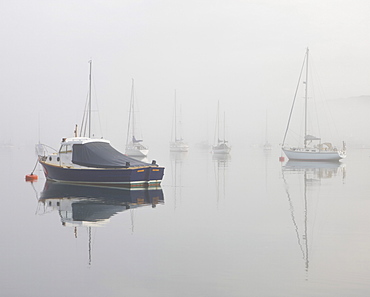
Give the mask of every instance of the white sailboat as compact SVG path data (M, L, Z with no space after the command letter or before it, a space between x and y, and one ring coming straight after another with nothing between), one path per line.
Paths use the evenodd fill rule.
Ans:
M174 118L172 128L172 140L170 143L170 151L173 152L188 152L189 148L189 145L185 142L184 141L181 134L181 121L178 122L177 115L177 111L176 104L177 106L176 99L176 90L175 92L174 113Z
M339 150L330 143L327 142L323 143L321 142L321 138L308 134L308 121L307 110L308 88L308 67L309 49L307 48L304 59L304 62L301 71L300 78L305 66L305 74L306 78L304 82L305 86L305 97L304 136L303 147L291 147L285 146L285 142L288 130L296 97L294 97L293 104L291 108L290 114L284 137L282 147L282 149L285 154L290 160L313 161L337 161L346 157L345 146L343 142L343 149ZM298 88L297 86L296 95ZM300 83L299 79L298 85Z
M136 132L135 113L135 102L134 85L134 81L132 78L132 84L131 95L128 126L126 145L125 154L132 157L138 157L142 158L147 156L149 151L148 147L143 144L141 139L137 139L136 137L137 130Z
M217 111L216 124L215 140L215 144L216 145L212 146L212 150L213 154L229 154L231 147L227 144L228 142L225 138L225 112L224 115L223 137L221 140L220 135L220 127L219 108L219 101L218 103Z

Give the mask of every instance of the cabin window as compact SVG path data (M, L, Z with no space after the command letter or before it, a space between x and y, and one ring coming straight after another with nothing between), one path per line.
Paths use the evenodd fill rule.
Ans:
M62 145L60 149L60 153L65 153L72 152L72 146L70 145Z

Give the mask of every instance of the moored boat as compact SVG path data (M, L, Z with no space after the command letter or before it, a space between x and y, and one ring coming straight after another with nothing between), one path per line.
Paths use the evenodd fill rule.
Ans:
M132 78L132 86L131 93L130 108L129 115L128 128L125 154L129 156L142 158L147 156L149 151L148 147L143 144L143 140L142 139L138 139L134 136L137 134L136 128L135 113L135 104L134 85L134 81Z
M59 151L51 154L43 154L38 156L39 162L43 167L45 176L48 180L63 182L85 184L93 184L118 186L139 187L156 186L160 184L164 174L164 168L158 166L154 160L150 163L143 162L127 156L113 148L108 140L100 139L93 139L84 137L63 138Z
M188 152L189 148L189 146L184 140L182 137L181 121L178 122L176 106L176 92L175 90L174 109L174 116L172 130L172 134L171 138L173 138L173 139L170 143L170 151L173 152Z
M216 125L216 129L215 138L216 138L215 142L216 142L214 146L212 146L212 150L213 154L229 154L231 149L232 148L228 145L228 141L225 138L225 115L224 113L223 133L223 138L220 138L220 128L219 109L219 101L218 103L217 112Z
M89 129L80 129L88 132L88 137L78 137L76 128L74 137L62 139L59 151L49 154L47 145L38 144L38 160L44 170L45 177L49 180L61 182L84 184L101 185L135 187L144 187L157 186L160 184L164 174L164 167L159 167L154 160L150 163L140 161L125 155L111 146L109 141L104 139L96 139L90 138L91 116L91 61L89 61L90 65L90 81L88 109L88 113L85 119L85 126Z
M346 157L346 149L344 141L342 150L338 149L328 142L322 143L321 138L308 134L308 107L307 109L308 101L308 67L309 49L307 48L304 59L304 61L299 78L299 83L305 66L306 76L304 83L305 85L304 96L304 133L303 146L297 147L286 146L285 143L286 138L289 127L293 109L296 99L296 95L294 98L282 145L282 149L285 154L290 160L311 161L337 161L342 159ZM298 86L295 93L297 95Z

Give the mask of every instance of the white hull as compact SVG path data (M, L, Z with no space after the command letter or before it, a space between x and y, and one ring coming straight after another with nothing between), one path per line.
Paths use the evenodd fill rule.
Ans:
M186 146L184 147L170 147L170 151L173 152L188 152L189 148L190 147Z
M125 153L126 155L134 157L146 157L148 154L149 150L147 149L142 149L130 148L126 148Z
M229 154L231 149L232 148L227 147L229 148L213 148L212 150L213 154Z
M186 143L182 142L174 142L170 144L170 151L173 152L188 152L189 148L189 147Z
M229 154L231 149L231 147L230 147L224 142L217 145L213 146L212 145L212 150L213 154Z
M148 147L147 147L140 142L131 142L126 146L125 153L128 156L134 157L138 157L142 158L147 156L149 151Z
M346 157L345 153L344 153L340 151L321 151L314 149L302 149L298 148L294 149L290 148L289 149L285 148L283 148L283 150L288 159L292 160L313 161L337 161Z

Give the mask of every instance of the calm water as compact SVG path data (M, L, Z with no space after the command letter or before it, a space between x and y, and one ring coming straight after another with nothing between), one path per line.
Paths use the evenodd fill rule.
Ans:
M370 296L370 184L368 180L370 165L370 150L349 150L347 159L341 164L303 164L277 161L281 151L277 148L265 153L261 148L233 149L229 159L215 159L207 152L193 148L186 155L173 155L165 151L155 159L166 168L162 189L155 192L132 192L73 187L68 188L45 184L44 176L37 170L40 180L33 184L24 182L24 177L34 167L35 157L32 147L1 147L2 174L2 211L0 227L2 237L0 259L1 267L0 296L238 296ZM69 195L88 198L57 199Z

